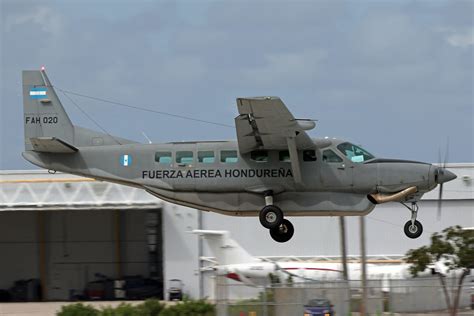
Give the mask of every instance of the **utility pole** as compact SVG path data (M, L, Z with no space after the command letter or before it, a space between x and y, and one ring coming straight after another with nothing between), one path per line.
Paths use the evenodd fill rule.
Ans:
M341 255L343 270L343 280L345 281L346 291L347 306L350 306L351 296L351 291L349 281L348 271L347 264L347 256L346 235L345 217L340 215L339 219L340 241Z
M203 259L202 261L203 253L203 238L200 236L198 236L198 259L199 291L199 299L203 299L204 297L204 285L203 266ZM197 210L198 214L198 230L202 230L203 228L203 211Z
M346 238L345 223L345 219L344 215L339 217L340 235L340 243L342 260L343 268L343 279L347 281L348 279L347 258Z
M362 292L361 311L361 316L365 316L366 315L367 303L367 282L366 259L366 250L365 225L365 219L364 215L359 217L360 225L360 242L361 260L362 282Z

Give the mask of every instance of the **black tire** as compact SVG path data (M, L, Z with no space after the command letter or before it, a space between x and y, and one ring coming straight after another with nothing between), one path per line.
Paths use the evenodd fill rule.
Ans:
M259 216L260 222L262 226L268 229L271 229L277 227L282 223L283 219L283 213L279 207L272 205L268 205L263 208L260 212Z
M423 227L421 223L419 221L415 220L413 228L411 220L405 224L404 229L405 235L410 238L415 239L419 237L422 233L423 231Z
M282 243L286 242L290 240L294 234L294 228L291 222L285 219L284 219L281 224L277 227L270 229L270 234L273 240Z

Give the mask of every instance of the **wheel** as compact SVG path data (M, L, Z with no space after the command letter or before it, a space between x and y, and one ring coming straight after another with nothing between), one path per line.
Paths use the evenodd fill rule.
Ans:
M414 239L419 237L422 233L423 231L423 227L421 223L419 221L415 220L413 226L411 220L410 220L405 224L404 229L404 231L407 237Z
M285 219L284 219L281 224L277 227L270 229L270 234L273 239L278 242L283 243L289 241L292 237L294 233L294 228L291 222Z
M260 212L259 217L261 223L265 228L270 229L277 227L282 223L283 219L283 213L279 207L272 205L268 205L263 208Z

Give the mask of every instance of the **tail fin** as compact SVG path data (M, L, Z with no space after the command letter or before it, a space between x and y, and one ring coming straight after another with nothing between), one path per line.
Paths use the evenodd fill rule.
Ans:
M219 264L223 265L245 263L250 263L260 261L260 260L252 256L234 240L230 237L230 233L227 231L199 230L193 230L192 233L198 234L204 237Z
M23 89L24 120L25 146L25 150L34 150L31 139L44 138L49 138L53 137L67 144L74 144L74 126L65 111L59 99L44 70L35 70L33 71L23 71L22 75Z

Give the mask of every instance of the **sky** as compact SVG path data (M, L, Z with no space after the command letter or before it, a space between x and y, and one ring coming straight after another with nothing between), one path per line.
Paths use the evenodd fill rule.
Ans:
M474 84L473 80L474 48L474 1L169 1L86 1L0 0L1 21L0 38L0 169L36 169L21 157L24 142L21 88L21 70L45 68L53 85L62 89L128 104L233 126L237 112L235 101L237 97L273 95L281 97L295 117L317 119L317 127L309 133L313 137L339 137L361 144L375 156L437 162L441 149L443 161L449 143L448 162L474 162ZM143 132L156 143L169 141L235 139L235 128L190 121L124 108L71 95L73 100L111 134L146 143ZM58 93L74 124L95 129L99 129L63 95Z

